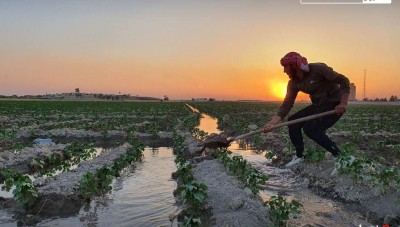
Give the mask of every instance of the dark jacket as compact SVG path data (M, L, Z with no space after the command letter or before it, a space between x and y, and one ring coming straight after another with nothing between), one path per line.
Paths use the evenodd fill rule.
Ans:
M318 105L324 102L339 102L343 93L350 93L349 80L347 77L334 71L332 68L323 63L309 63L310 71L308 72L304 72L304 76L302 82L297 79L293 79L289 80L287 87L287 92L284 100L277 114L279 116L283 119L290 111L293 106L295 100L299 91L303 92L310 95L311 100L314 105Z

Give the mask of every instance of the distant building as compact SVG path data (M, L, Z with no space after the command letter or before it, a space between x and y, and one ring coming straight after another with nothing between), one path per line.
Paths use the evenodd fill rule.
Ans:
M192 101L199 102L203 102L209 100L206 98L192 98Z
M356 101L356 87L354 83L351 83L350 86L350 90L349 101Z

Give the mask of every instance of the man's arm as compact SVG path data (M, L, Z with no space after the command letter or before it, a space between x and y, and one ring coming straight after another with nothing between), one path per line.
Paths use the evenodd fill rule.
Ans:
M272 118L264 127L263 133L264 132L265 133L271 131L270 127L277 124L281 122L290 111L293 106L293 105L298 93L298 89L297 88L292 80L288 82L286 95L284 100L278 111L277 115Z
M341 100L339 105L335 107L335 110L337 114L341 114L345 113L347 108L349 96L349 93L343 93L341 99Z

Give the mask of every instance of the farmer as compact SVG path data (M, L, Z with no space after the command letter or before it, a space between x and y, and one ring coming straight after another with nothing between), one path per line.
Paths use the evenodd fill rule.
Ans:
M289 52L279 61L284 68L284 71L289 77L286 96L276 115L265 125L263 132L265 133L271 131L270 127L279 123L285 118L292 108L299 91L309 94L312 104L292 115L288 119L289 121L315 114L331 110L335 110L337 114L333 114L316 119L288 126L290 139L296 150L296 154L286 167L290 167L301 162L304 150L304 144L302 134L302 130L311 139L328 151L335 157L341 152L336 145L326 134L326 130L335 124L346 110L350 91L349 84L349 79L345 76L336 72L330 67L323 63L308 63L306 58L295 52Z

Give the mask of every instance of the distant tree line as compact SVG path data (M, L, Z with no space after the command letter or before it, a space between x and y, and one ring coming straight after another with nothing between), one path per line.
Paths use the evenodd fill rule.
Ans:
M86 99L97 99L111 101L135 100L154 101L159 101L163 99L152 97L132 96L128 94L115 95L113 94L90 94L80 93L79 90L73 93L59 94L37 95L25 95L21 96L15 95L8 96L4 95L0 95L0 99L51 99L62 100L81 99L79 100ZM164 101L169 101L168 96L166 100L164 96Z
M388 100L385 96L385 98L376 98L374 99L364 98L363 101L369 101L384 102L388 102L386 101L392 102L396 102L400 101L397 96L392 96L394 95L390 96L390 97Z

